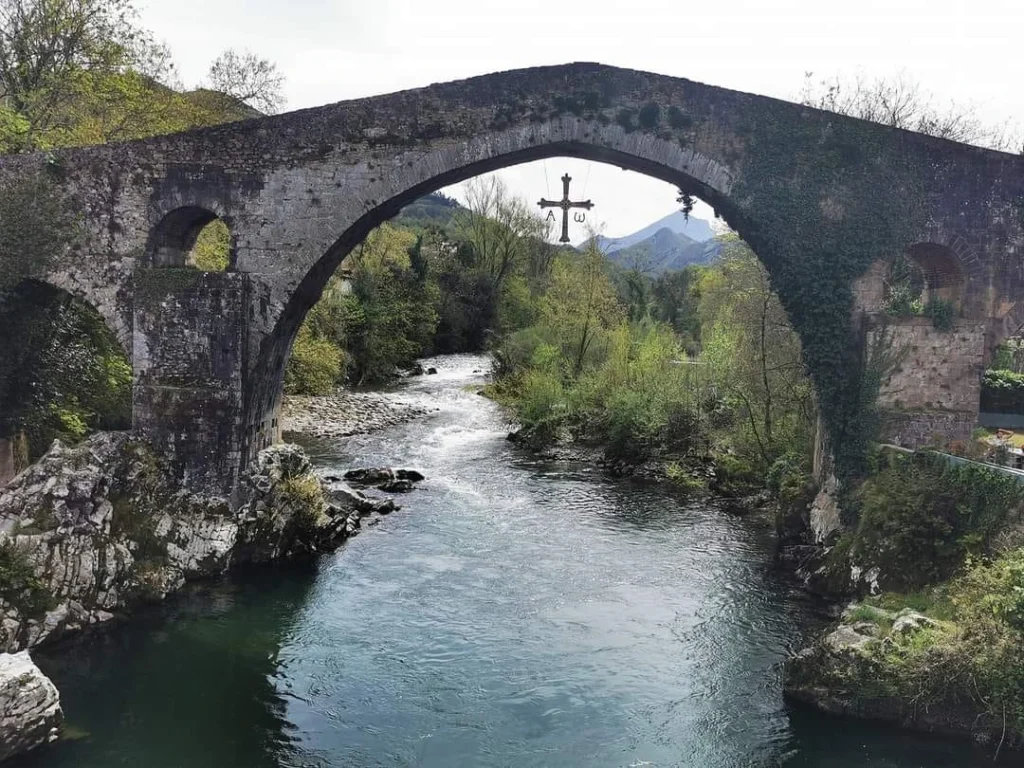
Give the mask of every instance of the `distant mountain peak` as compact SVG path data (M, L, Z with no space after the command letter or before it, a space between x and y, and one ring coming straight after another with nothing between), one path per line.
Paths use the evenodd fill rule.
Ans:
M692 264L706 264L715 260L721 250L721 245L715 238L715 234L707 221L677 212L661 219L628 236L620 238L597 238L597 244L607 255L612 262L629 269L636 268L655 275L684 268Z
M598 235L597 242L599 246L605 253L610 254L649 239L661 230L666 229L673 233L684 236L693 242L702 243L714 239L715 234L710 224L705 220L692 216L688 216L681 211L676 211L629 235L617 238L608 238Z

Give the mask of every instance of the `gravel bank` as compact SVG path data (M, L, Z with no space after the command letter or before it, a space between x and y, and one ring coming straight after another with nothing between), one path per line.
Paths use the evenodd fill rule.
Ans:
M336 438L373 432L418 418L437 410L398 393L352 392L344 392L333 395L318 397L285 397L282 410L282 429L284 433L296 433L323 438Z

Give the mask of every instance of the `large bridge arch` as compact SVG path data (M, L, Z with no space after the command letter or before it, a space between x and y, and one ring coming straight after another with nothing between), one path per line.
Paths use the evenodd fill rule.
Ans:
M742 235L749 229L740 209L729 199L733 174L721 160L710 158L660 138L645 136L630 138L621 127L568 119L532 132L503 132L479 137L465 146L445 146L423 156L407 170L396 192L361 215L330 244L292 291L255 364L254 389L246 396L247 422L253 435L252 450L257 450L273 441L288 354L301 322L320 296L328 281L349 254L376 228L398 214L405 206L431 192L489 172L522 163L554 157L572 157L611 164L665 181L712 204L719 215Z

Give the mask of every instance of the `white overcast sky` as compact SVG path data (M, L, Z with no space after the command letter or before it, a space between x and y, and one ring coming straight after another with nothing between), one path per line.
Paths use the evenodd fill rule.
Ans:
M265 0L138 0L143 24L171 46L185 85L200 83L212 59L225 48L249 49L275 61L287 78L288 109L302 108L514 68L579 61L592 61L655 72L786 99L797 99L808 70L818 75L907 76L942 99L973 105L984 119L993 123L1024 122L1024 0L714 0L705 3L682 0ZM530 200L560 193L559 177L567 170L574 178L574 195L584 192L596 203L592 216L610 237L627 234L676 209L675 188L632 172L579 160L552 159L500 172L514 188Z

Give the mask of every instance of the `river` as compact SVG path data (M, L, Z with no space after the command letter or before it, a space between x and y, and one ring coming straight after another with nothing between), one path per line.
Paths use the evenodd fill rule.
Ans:
M822 624L818 610L774 567L772 534L766 522L728 516L710 503L682 501L662 487L605 479L587 468L539 462L505 440L505 427L495 405L473 393L482 381L483 357L434 359L440 373L407 381L403 393L439 408L432 416L374 435L307 445L321 467L381 465L416 467L428 476L420 488L400 500L406 505L313 566L254 571L193 589L133 621L76 645L38 653L36 659L61 689L72 738L14 762L23 768L209 768L423 766L693 767L965 768L992 764L989 758L958 744L784 707L778 664Z

